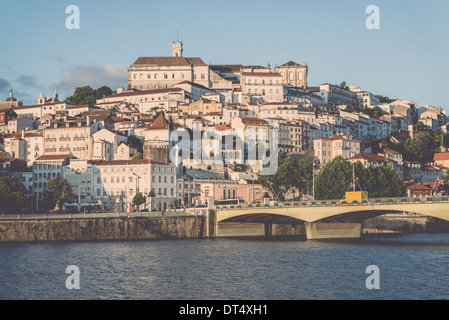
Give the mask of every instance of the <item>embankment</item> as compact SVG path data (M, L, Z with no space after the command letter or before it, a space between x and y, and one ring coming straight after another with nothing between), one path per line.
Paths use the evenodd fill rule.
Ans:
M207 217L197 216L187 216L185 217L158 217L144 218L140 217L128 218L124 217L118 218L67 219L29 220L16 220L0 221L0 242L34 242L57 241L90 241L113 240L133 240L156 239L199 238L207 237L208 233Z

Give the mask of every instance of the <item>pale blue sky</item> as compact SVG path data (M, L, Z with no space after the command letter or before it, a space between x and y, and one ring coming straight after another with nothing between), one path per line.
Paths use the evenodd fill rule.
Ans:
M3 35L0 50L0 100L6 98L10 89L14 89L15 96L28 104L35 104L41 91L50 96L56 87L62 99L71 94L76 86L89 85L96 88L105 84L113 89L127 85L127 68L140 56L171 56L171 44L178 33L184 44L184 56L200 56L206 63L270 65L282 64L290 60L300 63L307 63L309 67L309 85L346 82L377 94L413 101L421 105L429 104L449 108L446 89L449 69L449 0L415 1L346 0L332 1L317 0L313 1L290 0L266 1L262 0L196 1L145 1L141 0L119 1L104 0L40 1L16 0L0 3L0 29ZM365 26L366 15L365 10L368 5L377 5L380 10L380 30L368 30ZM65 12L67 5L77 5L80 10L80 30L68 30L64 24L68 16Z

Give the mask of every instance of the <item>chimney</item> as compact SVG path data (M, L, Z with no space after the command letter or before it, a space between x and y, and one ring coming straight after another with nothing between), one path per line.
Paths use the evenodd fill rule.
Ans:
M25 129L23 129L22 132L22 139L25 139Z
M91 116L89 115L88 114L86 118L87 120L87 125L88 127L91 123Z

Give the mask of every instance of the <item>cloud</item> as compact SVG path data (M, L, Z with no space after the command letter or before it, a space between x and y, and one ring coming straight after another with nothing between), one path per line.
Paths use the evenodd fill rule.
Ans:
M60 81L52 86L52 87L57 89L59 93L71 95L77 87L86 86L90 86L94 89L104 86L107 86L114 90L119 87L123 86L127 86L128 75L128 71L126 67L122 67L111 65L102 66L90 65L73 65L65 68L63 71L63 76Z
M5 79L1 78L0 79L0 94L7 93L11 90L11 85L9 81Z
M24 76L20 76L17 80L16 78L16 82L22 86L27 87L35 88L39 87L38 80L38 78L34 76L26 75L22 75Z

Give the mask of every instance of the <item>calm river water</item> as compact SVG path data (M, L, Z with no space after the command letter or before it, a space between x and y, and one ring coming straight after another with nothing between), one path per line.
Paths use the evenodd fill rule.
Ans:
M357 299L449 299L449 234L414 234L416 235L382 236L350 241L308 241L301 239L239 239L171 240L120 242L88 242L21 244L0 244L0 299L54 299L58 300L115 299L185 300L223 299L227 300L250 299L262 300ZM70 290L66 288L66 279L71 275L66 273L66 268L73 265L79 268L80 289ZM365 283L370 274L366 273L366 268L372 264L379 268L379 289L368 289Z

